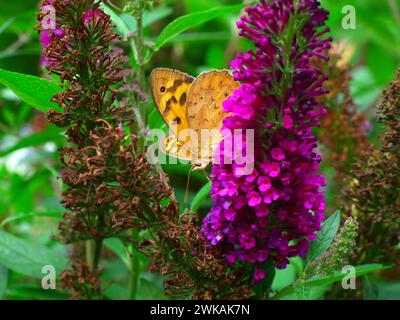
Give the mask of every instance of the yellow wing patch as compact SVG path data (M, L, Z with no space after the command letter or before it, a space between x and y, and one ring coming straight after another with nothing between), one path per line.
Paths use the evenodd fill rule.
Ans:
M165 140L161 142L161 148L164 153L170 156L174 156L175 157L183 160L192 161L192 154L189 148L185 146L185 144L180 141L177 137L177 136L173 134L165 137Z

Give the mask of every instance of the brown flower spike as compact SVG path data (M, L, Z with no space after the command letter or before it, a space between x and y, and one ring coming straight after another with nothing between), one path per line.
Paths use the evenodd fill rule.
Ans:
M350 79L350 66L341 64L341 55L332 49L329 53L331 59L327 62L319 60L314 61L319 64L324 64L320 67L329 75L329 79L324 86L330 91L328 95L321 96L320 102L328 106L328 112L321 120L321 128L318 133L322 146L324 165L334 169L333 183L328 186L336 197L340 197L340 193L344 186L344 179L349 173L353 164L368 148L370 144L368 140L368 120L367 115L357 111L357 107L352 98L349 85ZM340 208L336 198L334 204L335 209Z
M218 254L208 250L205 243L198 238L199 230L194 213L190 212L181 215L172 191L164 174L157 173L144 156L145 152L134 134L125 133L134 127L130 110L126 104L118 102L116 98L128 85L122 81L126 73L123 68L123 60L112 46L118 37L112 30L113 26L109 17L99 8L99 1L91 0L68 1L64 0L52 3L56 11L58 34L43 51L49 72L60 77L63 91L55 96L54 100L61 107L61 111L51 110L46 114L50 122L67 129L68 145L60 150L60 156L63 166L61 177L67 188L62 195L62 203L67 210L59 226L61 240L67 244L83 240L92 240L96 243L95 258L91 266L78 262L72 263L72 269L64 272L62 276L64 288L72 289L72 297L91 299L101 297L100 273L96 270L102 241L110 237L119 237L129 244L133 244L152 259L151 270L166 275L165 290L167 294L198 299L244 298L250 293L242 270L228 270L227 263ZM148 230L148 236L139 243L130 230ZM43 5L49 3L44 0Z
M400 195L399 191L400 185L400 70L397 78L384 93L382 102L378 107L379 121L385 125L385 130L381 140L381 149L371 147L355 165L351 173L351 177L348 181L349 185L344 191L344 196L347 206L347 212L356 216L360 224L360 233L357 240L356 253L354 259L357 263L376 262L399 265L400 261L399 249L395 249L400 239Z

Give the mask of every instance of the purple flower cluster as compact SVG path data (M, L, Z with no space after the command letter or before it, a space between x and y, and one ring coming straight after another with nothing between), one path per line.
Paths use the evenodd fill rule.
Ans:
M65 31L57 24L56 19L56 14L55 10L53 6L53 0L43 0L41 4L41 11L39 20L40 26L40 38L39 38L43 48L44 49L48 47L54 42L55 38L63 39L65 36ZM100 19L103 14L102 11L95 9L89 9L83 13L82 19L84 24L88 27L93 24L94 24ZM52 63L51 59L42 54L41 61L41 67L47 67ZM70 3L72 0L62 0L66 3Z
M239 55L232 63L235 79L243 83L223 104L224 111L232 114L224 120L223 132L239 129L253 129L255 133L254 169L251 174L243 175L243 164L238 163L214 165L212 171L212 188L213 208L204 221L202 233L212 245L220 247L226 255L227 262L232 265L237 261L255 264L253 280L260 281L266 276L262 264L268 260L273 261L277 268L285 268L290 257L307 255L309 240L314 240L324 218L325 202L324 193L321 187L325 186L325 178L317 173L321 156L316 152L317 144L311 128L319 125L318 118L325 114L326 110L315 98L327 92L321 87L327 76L312 64L312 57L329 58L323 54L330 46L331 38L321 37L330 30L316 31L324 25L328 15L327 11L321 9L318 0L274 0L270 5L263 0L257 4L246 9L247 14L240 19L237 24L241 35L255 42L256 49ZM221 156L228 148L222 142L220 146Z
M62 39L65 35L64 31L56 25L56 18L54 9L52 6L53 0L44 0L41 4L41 10L40 23L41 27L40 36L40 41L44 50L47 47L53 43L55 37ZM46 67L48 63L48 59L42 54L41 61L41 66Z

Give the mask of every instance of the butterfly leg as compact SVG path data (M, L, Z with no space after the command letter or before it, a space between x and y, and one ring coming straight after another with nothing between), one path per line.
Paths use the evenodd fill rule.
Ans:
M208 173L204 170L202 171L204 175L208 182L211 182L211 180Z

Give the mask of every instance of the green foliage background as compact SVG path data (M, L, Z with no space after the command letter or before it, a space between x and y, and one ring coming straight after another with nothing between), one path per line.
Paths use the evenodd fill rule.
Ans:
M59 203L60 195L63 187L58 177L60 166L58 160L57 148L65 142L64 134L55 127L46 125L41 114L26 103L33 96L27 91L23 102L9 89L0 84L0 299L62 299L68 297L60 290L43 290L40 285L41 267L45 264L54 264L59 272L66 266L66 248L50 238L56 233L57 223L63 210ZM369 114L373 125L371 140L375 142L379 128L375 124L373 107L379 98L382 90L393 79L400 64L400 19L392 4L400 8L400 0L353 0L352 4L356 9L358 27L354 30L344 30L341 25L343 15L342 8L349 1L337 0L323 0L322 5L331 12L329 22L335 42L345 41L347 49L355 50L350 62L355 65L351 87L353 95L361 110ZM236 52L245 50L250 44L237 36L235 25L238 15L238 10L188 30L169 40L154 56L148 66L147 72L156 67L176 68L195 75L212 68L227 68ZM37 32L32 29L36 24L38 0L0 0L0 69L38 76L43 74L39 66L41 49ZM154 41L167 24L179 16L224 5L241 4L239 0L164 0L145 18L146 41ZM106 242L111 258L104 260L104 279L115 280L106 290L106 296L113 299L128 298L127 286L129 267L126 250L118 239L111 239ZM137 253L141 265L140 284L137 298L142 299L163 298L161 277L145 272L148 261ZM211 204L206 193L198 191L209 182L201 172L192 175L187 207L197 208L200 214L206 214ZM188 166L164 166L175 188L177 197L183 203L188 170ZM378 284L380 299L400 299L400 282L381 280ZM294 261L285 271L278 271L273 287L278 289L290 284L296 276L299 261ZM151 127L162 127L162 120L151 107L148 111L148 122ZM120 25L120 32L134 32L134 22L130 16L121 16L125 28ZM309 298L321 298L327 284L316 286ZM48 101L47 92L51 92L52 88L45 88L43 100ZM40 90L35 85L32 90ZM285 298L294 298L288 294Z

